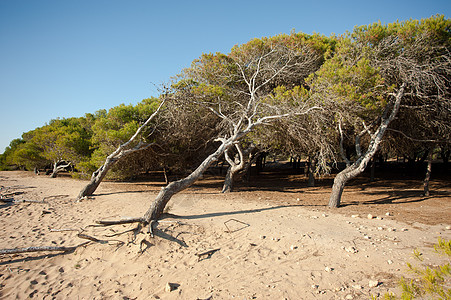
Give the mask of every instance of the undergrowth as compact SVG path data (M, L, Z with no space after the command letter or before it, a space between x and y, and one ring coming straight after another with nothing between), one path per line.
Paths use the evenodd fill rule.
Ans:
M404 300L417 299L445 299L450 300L451 298L450 280L451 270L449 259L451 259L451 240L447 241L439 238L438 243L434 245L435 252L448 257L448 263L435 267L430 267L422 265L418 266L415 266L409 263L407 264L409 271L414 275L414 279L406 279L404 276L400 281L400 286L402 290L401 297L398 297L392 293L388 293L382 296L383 298L372 296L373 300L379 299L392 300L400 299ZM419 251L415 250L413 256L421 262L425 259Z

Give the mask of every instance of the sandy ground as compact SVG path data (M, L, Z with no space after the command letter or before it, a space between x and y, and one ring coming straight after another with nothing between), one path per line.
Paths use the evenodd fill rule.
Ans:
M0 248L40 246L75 246L87 241L76 236L78 232L97 237L102 242L92 242L68 254L41 252L0 256L0 299L301 299L368 299L373 295L383 294L388 291L399 293L397 283L401 275L408 276L406 263L418 264L412 254L414 249L421 251L427 265L435 265L445 262L444 258L434 253L432 246L439 237L450 240L451 236L451 188L448 183L434 182L432 197L421 197L421 182L388 183L381 181L375 183L357 182L346 189L343 198L344 208L331 210L326 207L330 187L329 182L319 182L319 187L307 188L293 178L284 185L272 186L262 180L259 186L251 186L230 194L221 194L219 183L205 181L174 197L169 204L169 215L158 224L155 237L151 238L143 233L125 232L137 226L132 224L101 228L88 226L98 220L142 216L149 206L162 183L141 182L133 183L103 183L94 198L78 202L73 200L86 182L65 178L52 179L26 172L0 172L0 185L2 189L21 193L14 196L15 200L46 200L42 203L0 204ZM218 250L208 255L197 255L210 250ZM367 219L370 212L375 218ZM169 283L173 291L166 290Z

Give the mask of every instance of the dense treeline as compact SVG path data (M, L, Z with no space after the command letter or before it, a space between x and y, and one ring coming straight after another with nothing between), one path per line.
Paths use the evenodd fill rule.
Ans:
M230 165L223 191L231 191L234 175L243 171L263 153L270 152L296 158L301 156L309 158L310 174L327 172L338 162L345 162L346 168L337 176L329 206L337 206L346 182L363 171L374 157L404 156L412 160L422 156L431 160L435 152L447 162L450 156L451 122L450 80L451 20L439 15L426 19L391 23L386 25L378 23L354 28L352 32L339 36L308 35L294 32L267 38L255 39L232 48L229 54L216 53L204 54L174 78L173 82L160 97L145 99L136 105L122 105L77 118L51 120L49 124L26 133L19 139L13 140L0 157L0 169L20 168L29 170L51 168L54 175L62 168L69 168L82 177L90 176L119 145L126 143L161 103L165 102L158 114L127 148L141 148L117 162L108 175L112 178L125 178L150 170L174 171L183 173L194 169L229 137L236 136L235 140L225 147L221 156Z

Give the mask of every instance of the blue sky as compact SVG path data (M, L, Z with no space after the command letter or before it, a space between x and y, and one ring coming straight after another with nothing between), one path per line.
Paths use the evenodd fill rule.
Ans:
M22 133L44 125L53 118L77 117L121 104L135 104L145 98L158 95L158 86L166 82L203 53L214 52L228 53L233 45L244 43L253 38L288 33L293 29L306 33L341 34L357 25L363 25L375 22L389 23L398 20L427 18L438 13L450 17L451 1L431 0L427 1L405 0L357 1L264 1L209 1L79 0L75 1L47 0L0 0L0 154L12 139L21 137Z

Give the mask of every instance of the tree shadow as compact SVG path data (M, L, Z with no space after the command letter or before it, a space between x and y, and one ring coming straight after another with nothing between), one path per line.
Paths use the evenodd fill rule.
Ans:
M448 198L451 196L451 192L445 191L431 191L430 196L424 196L420 190L407 190L409 191L397 190L399 191L394 191L386 192L388 191L372 192L364 192L364 194L372 196L381 196L381 198L376 199L372 200L362 201L353 201L341 204L342 207L350 206L363 205L396 204L403 204L423 202L432 198L436 199L439 198Z
M120 194L137 194L149 192L148 190L139 190L137 191L122 191L112 192L100 193L96 193L92 195L93 197L100 196L104 196Z
M233 211L219 212L202 214L192 215L170 215L174 218L191 220L196 219L212 218L216 217L227 216L231 216L243 214L247 214L256 213L273 210L285 208L302 207L324 207L327 205L304 205L297 204L293 205L282 205L265 208L252 209L248 210Z
M175 242L178 244L182 247L188 247L188 246L184 241L173 236L160 229L159 229L155 226L153 230L154 236L156 236L169 241L171 242Z

